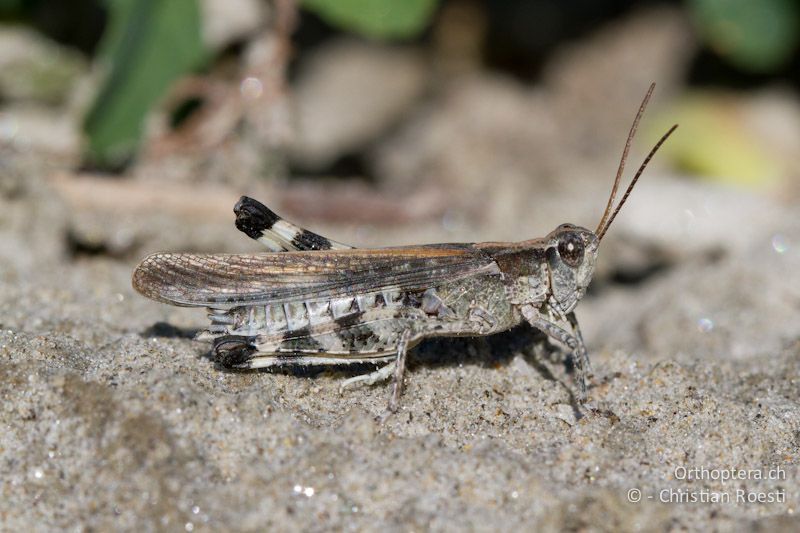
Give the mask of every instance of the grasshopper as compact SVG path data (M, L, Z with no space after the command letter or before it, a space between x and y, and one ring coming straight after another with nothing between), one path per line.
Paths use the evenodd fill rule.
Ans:
M505 331L525 321L570 349L581 401L585 401L589 359L574 311L591 282L600 243L653 155L678 126L669 129L647 155L615 208L614 204L633 137L655 86L649 88L632 124L605 211L595 231L563 223L545 237L525 241L420 245L375 249L359 249L330 240L288 222L257 201L243 196L234 208L237 228L269 249L265 254L228 254L156 253L145 258L133 273L132 286L145 297L173 305L207 307L211 325L201 336L213 341L214 360L227 367L250 369L291 366L369 363L379 366L376 371L344 380L341 388L357 383L373 384L394 376L387 412L396 412L401 395L408 351L426 337L483 336Z

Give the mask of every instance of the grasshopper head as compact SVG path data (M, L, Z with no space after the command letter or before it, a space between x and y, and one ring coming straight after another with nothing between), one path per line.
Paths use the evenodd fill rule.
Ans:
M577 303L585 294L593 275L599 242L599 238L590 230L570 224L562 224L547 236L546 256L552 294L560 304L563 312L567 313L573 310Z

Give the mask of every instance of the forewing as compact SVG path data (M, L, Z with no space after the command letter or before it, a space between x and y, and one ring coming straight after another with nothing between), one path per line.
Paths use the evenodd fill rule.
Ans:
M410 290L427 288L442 282L472 276L500 273L497 265L489 256L470 245L434 245L430 246L378 249L361 249L251 254L199 254L159 253L148 256L136 269L133 276L133 288L149 298L180 306L203 306L223 308L292 301L315 300L387 290Z

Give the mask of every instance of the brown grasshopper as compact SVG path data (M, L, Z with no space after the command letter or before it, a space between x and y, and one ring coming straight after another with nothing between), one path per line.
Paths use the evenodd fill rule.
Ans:
M133 273L133 287L144 296L172 305L208 307L211 324L202 336L212 339L215 359L224 366L246 369L306 365L384 364L373 372L344 380L342 388L355 383L371 384L395 376L388 411L396 411L401 393L408 350L426 337L483 336L505 331L524 321L570 348L582 401L585 397L589 358L573 311L592 280L599 244L653 155L678 125L666 132L643 162L615 209L614 204L630 146L642 115L655 86L651 85L632 124L606 209L595 231L564 223L543 238L511 243L436 244L376 249L357 249L328 239L287 222L255 200L243 196L234 208L237 228L267 246L269 254L229 254L156 253L146 257Z

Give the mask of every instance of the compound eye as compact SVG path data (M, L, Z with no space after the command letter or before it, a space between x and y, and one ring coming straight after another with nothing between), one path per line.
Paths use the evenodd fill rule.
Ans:
M582 240L577 234L567 234L561 238L558 245L558 251L561 258L568 266L575 268L579 266L582 262L584 257L584 245Z

